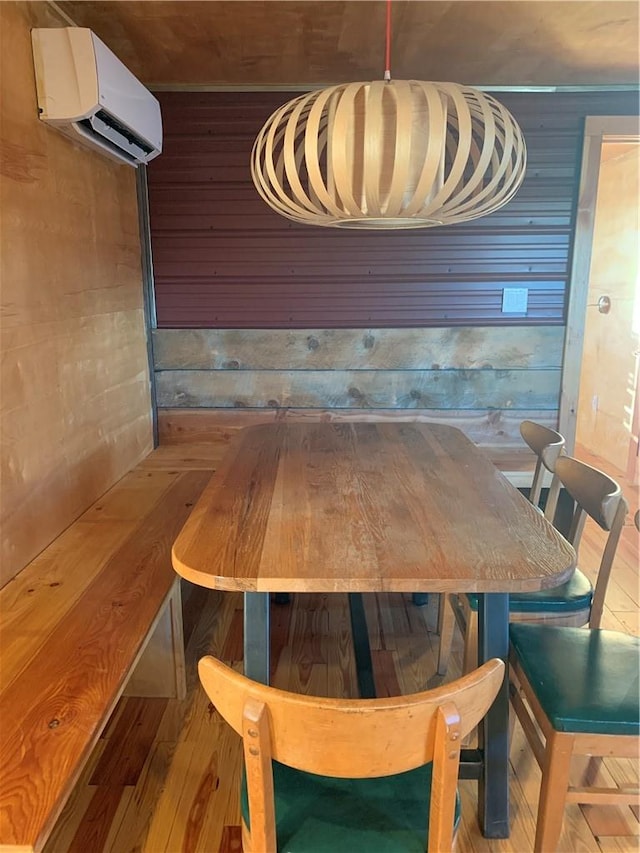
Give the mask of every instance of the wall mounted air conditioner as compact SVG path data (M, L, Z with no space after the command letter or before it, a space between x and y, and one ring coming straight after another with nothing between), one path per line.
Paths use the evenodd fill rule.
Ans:
M96 148L109 157L134 166L148 162L162 152L162 124L159 102L89 28L38 28L31 30L40 118L75 139Z

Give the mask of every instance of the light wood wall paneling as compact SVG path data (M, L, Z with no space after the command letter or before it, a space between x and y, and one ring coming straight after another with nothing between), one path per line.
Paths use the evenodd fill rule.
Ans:
M560 370L484 370L350 371L206 371L194 370L160 371L157 375L158 406L163 407L282 407L334 408L355 407L364 409L379 408L424 408L481 409L486 408L557 409L560 380Z
M3 158L0 206L2 216L1 325L2 400L0 404L2 496L0 519L3 528L0 585L14 575L151 449L149 372L146 360L135 180L134 170L77 145L38 120L30 31L33 26L67 26L50 3L0 3L1 119Z
M279 330L155 329L153 335L155 370L190 369L303 369L353 370L358 369L461 369L486 368L500 369L521 368L557 368L561 367L564 328L556 326L523 328L510 327L462 327L440 328Z

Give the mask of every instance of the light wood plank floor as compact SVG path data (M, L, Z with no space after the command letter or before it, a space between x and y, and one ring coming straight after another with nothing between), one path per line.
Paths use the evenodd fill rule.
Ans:
M185 639L187 643L188 693L185 700L122 698L46 848L44 853L218 853L240 851L238 788L240 760L239 740L212 709L197 681L196 662L208 652L237 667L242 667L242 601L240 595L211 592L188 586L185 592ZM290 606L273 605L273 683L284 688L317 695L354 696L357 690L347 599L344 595L295 595ZM377 692L395 695L421 689L433 673L438 637L433 633L434 607L416 608L408 596L395 594L365 596ZM481 836L476 820L476 783L461 782L463 815L457 848L460 853L525 853L532 849L540 773L517 725L511 755L512 835L508 841L488 841ZM635 851L640 849L638 815L631 808L567 806L560 851ZM607 603L605 626L638 633L638 537L631 525L631 515L619 550ZM638 780L637 762L610 760L600 772L620 783ZM592 571L600 532L589 526L579 562L585 571ZM187 459L187 447L164 455L173 467L207 467L196 454ZM460 666L460 641L456 635L449 678L456 677ZM631 506L637 509L637 489L628 493ZM149 465L162 465L157 456Z

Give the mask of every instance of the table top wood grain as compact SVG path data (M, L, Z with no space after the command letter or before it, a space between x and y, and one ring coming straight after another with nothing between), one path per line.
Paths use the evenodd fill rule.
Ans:
M172 552L175 571L193 583L221 590L311 592L422 591L521 592L556 586L569 578L575 564L575 551L495 467L487 456L457 429L437 424L389 423L265 424L240 431L176 540Z

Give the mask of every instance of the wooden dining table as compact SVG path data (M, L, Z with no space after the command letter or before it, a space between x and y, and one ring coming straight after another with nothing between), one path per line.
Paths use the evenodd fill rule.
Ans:
M475 445L457 428L432 423L328 422L305 424L284 422L245 428L238 433L174 544L172 555L175 570L188 581L213 589L244 591L244 665L247 676L268 683L269 674L269 614L271 593L479 592L479 663L494 657L508 659L508 593L534 591L559 585L570 577L575 565L575 551ZM485 837L506 838L509 833L508 773L508 693L507 680L482 725L479 750L465 752L460 776L479 778L479 820Z

